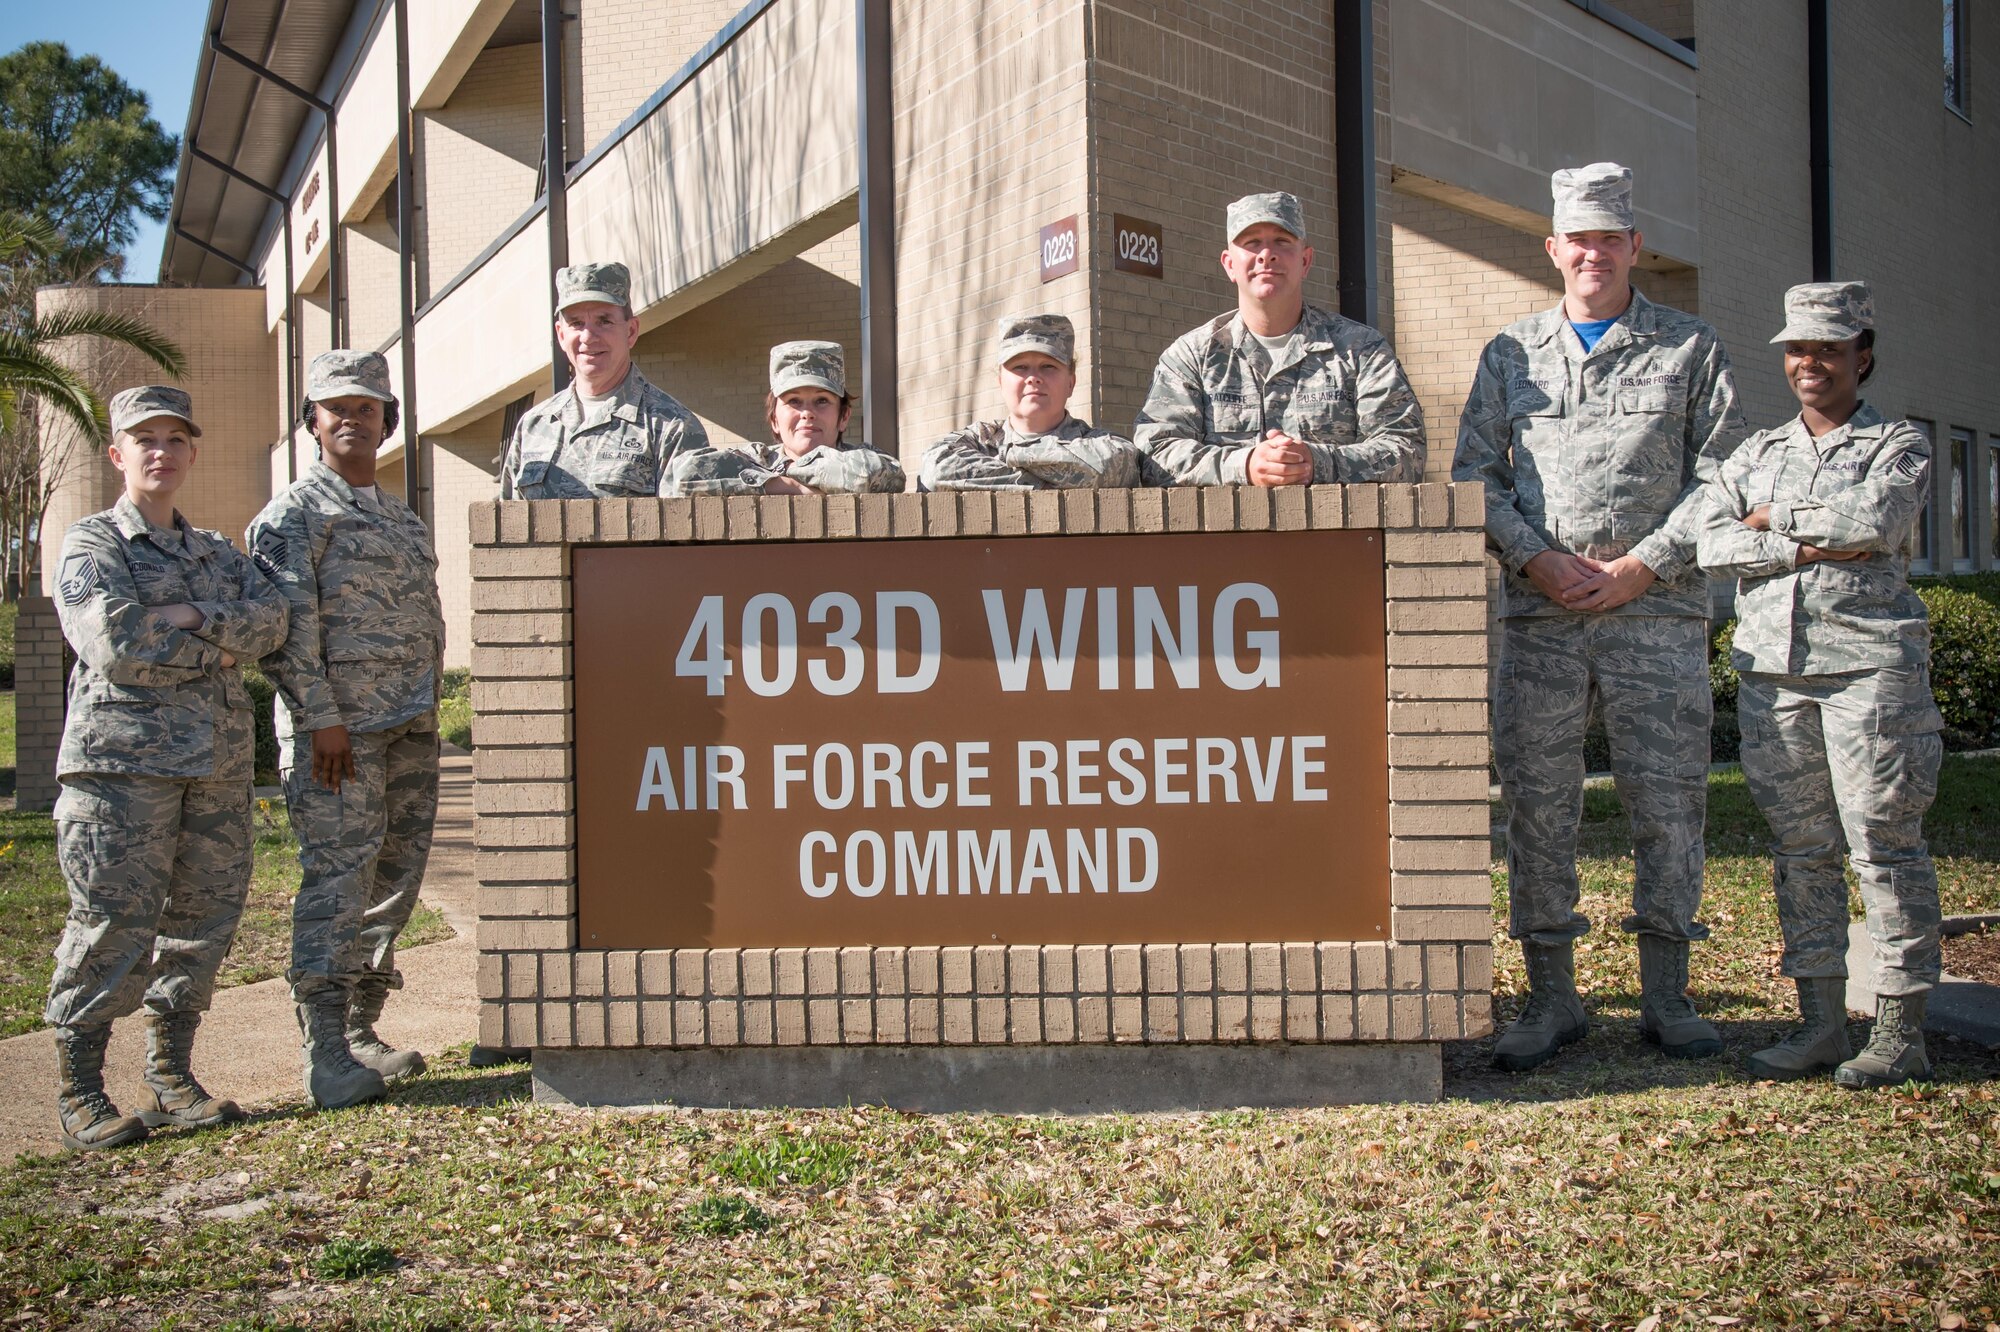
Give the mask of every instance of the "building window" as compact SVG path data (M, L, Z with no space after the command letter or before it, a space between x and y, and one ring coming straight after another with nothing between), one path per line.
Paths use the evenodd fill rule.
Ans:
M2000 435L1989 439L1986 462L1987 498L1987 533L1990 567L2000 568Z
M1935 429L1932 422L1909 417L1909 423L1933 443L1933 466L1930 473L1931 490L1920 513L1911 565L1913 572L1932 573L1934 540L1933 536L1935 483Z
M1971 530L1973 502L1972 480L1970 470L1974 462L1974 432L1961 429L1952 429L1949 456L1950 467L1949 488L1952 555L1953 568L1957 571L1971 571L1974 546Z
M1945 104L1962 114L1969 113L1968 81L1969 61L1969 45L1966 27L1966 0L1943 0L1943 62Z

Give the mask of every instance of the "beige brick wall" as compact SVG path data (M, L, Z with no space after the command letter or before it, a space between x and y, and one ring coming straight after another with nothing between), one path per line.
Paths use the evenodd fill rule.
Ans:
M1098 237L1080 237L1082 271L1044 285L1039 282L1039 227L1072 214L1087 218L1092 207L1085 148L1085 7L1081 0L1018 0L1004 7L968 7L959 0L898 0L892 5L897 199L896 275L902 457L910 472L928 443L971 420L1001 414L992 366L993 330L1001 316L1026 310L1062 313L1075 322L1079 346L1094 349L1089 271ZM1097 354L1084 355L1074 402L1082 415L1093 412Z
M345 228L348 292L349 344L372 351L400 329L400 281L398 265L398 241L388 211L390 200L386 194L364 220ZM279 376L279 392L283 393L282 375Z
M450 434L426 436L429 483L432 489L432 533L439 560L437 575L446 627L445 663L448 668L469 667L472 657L471 535L465 518L472 503L491 500L497 489L497 457L502 449L501 428L504 412L495 412Z
M1123 213L1158 222L1164 230L1164 280L1111 271L1108 255L1098 262L1098 326L1091 344L1099 366L1092 399L1106 427L1129 433L1160 353L1178 334L1234 306L1236 294L1220 268L1226 204L1245 193L1283 188L1299 196L1317 255L1306 298L1337 310L1331 6L1292 0L1271 4L1098 0L1093 6L1093 56L1089 103L1094 198L1101 219L1093 243L1110 245L1110 214Z
M66 685L65 645L53 602L44 596L23 596L15 629L16 768L16 809L42 811L51 809L59 792L55 774L65 711Z
M475 708L480 719L475 778L482 1042L544 1048L591 1047L1418 1041L1476 1038L1491 1031L1492 927L1488 865L1486 652L1481 490L1475 484L1264 489L1233 488L744 499L488 502L472 506ZM1390 941L1236 941L1159 945L576 951L575 814L569 548L577 544L849 538L919 542L961 536L1090 535L1357 527L1382 531L1387 595L1391 913Z
M1748 419L1759 428L1775 425L1798 411L1767 340L1777 329L1783 291L1812 277L1807 61L1805 7L1702 0L1696 5L1700 51L1701 222L1704 246L1704 314L1728 346ZM1883 199L1858 191L1845 197L1847 205L1877 206ZM1860 165L1843 147L1835 151L1851 165ZM1772 59L1773 52L1795 53L1790 59Z
M636 364L656 384L694 411L703 421L714 443L764 442L770 438L764 413L770 346L799 338L841 342L847 357L851 392L859 398L860 314L858 231L852 227L740 286L726 296L645 333L636 349ZM846 436L851 442L867 438L858 400Z
M580 0L577 42L583 129L582 152L591 151L707 43L742 7L742 0Z
M534 201L542 135L539 46L512 46L484 50L443 107L418 113L416 131L421 208L417 220L417 295L420 303L452 279Z
M269 405L278 395L272 381L278 370L272 341L265 328L263 292L258 288L194 289L122 285L90 288L46 288L37 296L41 314L80 309L106 310L139 318L177 341L186 357L187 374L179 383L190 392L202 431L196 463L177 497L177 505L192 523L222 532L240 545L243 530L269 497L267 451L271 439ZM65 469L44 520L42 553L44 576L55 567L64 533L73 521L111 506L123 489L100 441L81 441L64 425L45 427L44 458ZM134 384L164 382L167 377L147 359L91 339L59 344L57 354L78 370L103 398Z
M1949 433L1953 427L1974 428L1982 439L2000 432L2000 335L1990 314L2000 287L2000 136L1995 134L1993 95L2000 90L2000 32L1988 7L1972 5L1972 124L1945 106L1942 95L1940 6L1905 0L1893 4L1833 7L1835 214L1836 275L1868 279L1875 286L1879 369L1863 393L1890 414L1932 420L1938 424L1932 512L1942 572L1951 563ZM1983 471L1969 478L1980 515L1988 488ZM1975 545L1990 553L1991 538L1975 528ZM1776 328L1774 308L1761 327L1765 338Z

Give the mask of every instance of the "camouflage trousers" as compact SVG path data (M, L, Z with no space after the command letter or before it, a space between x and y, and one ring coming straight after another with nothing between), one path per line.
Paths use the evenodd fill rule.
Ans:
M1939 892L1936 872L1922 833L1922 821L1936 794L1942 754L1941 721L1924 668L1888 668L1808 677L1742 673L1738 702L1747 785L1773 831L1774 886L1784 944L1783 973L1794 978L1845 977L1850 910L1842 854L1846 851L1858 881L1874 955L1876 993L1893 996L1923 993L1936 984L1941 970Z
M211 1003L216 974L237 931L248 889L251 866L251 789L247 780L174 779L127 775L79 774L66 778L54 811L59 861L71 903L56 955L45 1019L52 1026L95 1028L144 1006L154 1013L205 1011Z
M1622 922L1626 931L1691 941L1709 936L1697 921L1704 865L1703 835L1712 702L1706 667L1707 623L1694 617L1579 615L1503 619L1494 711L1494 750L1507 813L1510 937L1555 945L1587 933L1591 922L1576 910L1581 892L1575 863L1585 770L1584 738L1593 703L1602 712L1616 790L1630 820L1636 863L1631 915Z
M439 746L433 713L419 719L380 731L351 734L355 773L337 792L312 777L310 732L292 736L281 758L287 803L299 843L303 877L295 903L291 965L287 977L299 1002L330 991L350 995L367 981L399 989L403 981L394 964L395 943L416 905L430 847L437 806Z

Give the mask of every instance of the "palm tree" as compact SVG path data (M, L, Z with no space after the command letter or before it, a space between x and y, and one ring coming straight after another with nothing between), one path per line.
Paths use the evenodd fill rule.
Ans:
M87 437L102 438L109 428L105 405L88 384L52 354L51 345L72 337L99 337L138 351L176 379L185 372L185 357L178 345L135 317L104 311L65 311L44 318L20 307L29 291L17 291L15 318L0 326L0 430L11 434L18 426L20 409L26 401L39 402L80 429ZM55 229L43 220L16 214L0 214L0 269L16 271L38 259L58 252L61 241Z
M55 354L56 345L76 337L96 337L138 352L176 379L185 373L185 356L178 345L138 318L108 311L74 310L39 316L34 295L39 284L62 277L62 238L45 219L0 211L0 597L12 600L31 579L42 519L82 441L105 441L109 426L107 407L86 380Z

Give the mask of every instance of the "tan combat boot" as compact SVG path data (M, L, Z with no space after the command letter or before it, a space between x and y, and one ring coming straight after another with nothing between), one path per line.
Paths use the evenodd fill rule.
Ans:
M1878 996L1876 1022L1869 1042L1862 1052L1839 1066L1833 1077L1837 1085L1850 1090L1892 1087L1912 1081L1929 1081L1934 1073L1929 1062L1922 1029L1927 1003L1927 992L1901 996Z
M241 1121L246 1116L234 1100L212 1096L196 1079L191 1068L192 1045L203 1015L197 1012L154 1013L148 1027L149 1058L145 1078L152 1102L139 1115L149 1129L169 1126L206 1127Z
M1814 977L1796 979L1802 1025L1777 1043L1750 1056L1746 1064L1752 1076L1779 1081L1797 1080L1837 1066L1854 1054L1847 1032L1844 977Z
M384 1097L387 1089L382 1076L355 1060L345 1038L347 1000L337 993L316 995L311 1001L295 1005L303 1038L304 1086L313 1104L320 1109L339 1109Z
M1711 1057L1723 1053L1724 1045L1715 1027L1699 1016L1687 995L1690 944L1686 941L1642 933L1637 938L1641 966L1642 992L1639 1029L1643 1038L1660 1046L1662 1053L1677 1058Z
M109 1025L87 1029L56 1027L55 1035L59 1064L58 1108L62 1145L78 1151L118 1147L143 1140L148 1134L147 1126L137 1117L123 1115L104 1092L103 1064L110 1033Z
M348 1012L345 1032L348 1045L355 1060L388 1080L424 1073L426 1062L421 1052L397 1050L381 1039L373 1028L384 1006L389 988L387 984L366 981L357 985L354 998Z
M1494 1045L1493 1063L1507 1071L1527 1071L1547 1061L1563 1046L1587 1036L1588 1020L1575 986L1573 942L1549 946L1524 940L1522 945L1531 994L1522 1013Z

